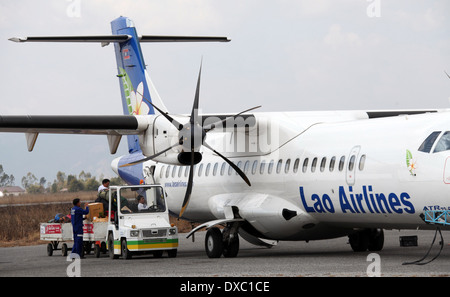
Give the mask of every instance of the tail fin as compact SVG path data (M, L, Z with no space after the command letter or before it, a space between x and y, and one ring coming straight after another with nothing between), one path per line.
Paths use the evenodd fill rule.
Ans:
M167 111L159 95L153 85L147 72L140 45L139 38L133 23L129 18L123 17L119 17L111 22L111 26L113 35L126 35L131 36L127 41L114 43L119 78L122 98L122 105L124 114L129 115L142 115L155 114L155 111L151 104L148 103L149 99L154 104L161 107L162 111ZM129 153L140 151L139 143L139 139L137 135L128 135L128 147Z

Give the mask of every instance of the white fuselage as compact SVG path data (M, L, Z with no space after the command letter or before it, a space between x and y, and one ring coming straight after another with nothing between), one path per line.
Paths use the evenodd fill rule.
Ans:
M427 209L450 209L450 151L425 153L417 150L429 134L435 131L450 131L450 112L446 112L368 119L366 113L356 111L352 112L324 112L255 113L258 128L241 131L220 131L208 135L208 142L241 168L253 185L248 187L223 159L206 150L200 163L195 166L192 197L184 217L193 221L202 222L224 218L226 206L236 206L239 210L239 215L250 223L265 238L281 240L303 240L329 238L344 235L355 228L377 228L400 229L429 228L419 216ZM150 166L155 166L154 177L146 176L148 183L156 182L165 186L172 213L179 214L187 185L188 166L177 166L149 161L144 164L144 174ZM293 217L286 216L285 210L296 213ZM244 136L237 145L239 132Z

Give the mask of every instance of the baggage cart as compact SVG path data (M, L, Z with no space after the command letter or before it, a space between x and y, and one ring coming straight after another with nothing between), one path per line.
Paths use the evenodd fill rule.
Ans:
M71 223L40 223L40 239L44 241L51 241L47 245L47 255L52 256L54 250L59 250L58 246L62 242L61 248L62 256L66 256L70 253L73 243L73 232ZM83 226L83 249L85 254L89 254L92 250L92 246L94 243L94 253L96 257L99 257L101 252L106 253L106 235L108 227L108 222L92 222L88 220L85 220Z

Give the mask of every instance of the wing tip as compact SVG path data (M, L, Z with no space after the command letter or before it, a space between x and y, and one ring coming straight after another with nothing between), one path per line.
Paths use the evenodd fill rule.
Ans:
M14 42L18 43L27 41L27 38L25 37L12 37L7 40L9 40L13 42Z

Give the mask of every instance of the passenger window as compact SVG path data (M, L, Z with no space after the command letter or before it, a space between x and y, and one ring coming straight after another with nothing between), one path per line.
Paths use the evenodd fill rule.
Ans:
M184 172L185 177L189 177L188 176L190 170L190 166L184 166L186 167L185 170L185 174Z
M303 163L302 172L305 173L306 173L308 165L309 160L310 159L306 158Z
M246 161L244 167L244 173L247 174L249 167L249 161Z
M172 178L175 178L177 167L178 166L174 166L172 172Z
M218 168L218 163L215 163L213 169L213 176L216 176Z
M359 170L361 171L363 170L365 165L366 155L362 155L360 159L359 166Z
M438 142L434 150L434 153L450 150L450 131L448 131L444 133Z
M233 169L230 165L228 168L228 175L231 175L233 170Z
M282 165L282 159L280 159L277 164L276 172L278 175L281 171Z
M293 172L296 173L297 173L299 165L300 159L297 158L294 163Z
M320 170L322 173L325 169L327 158L325 157L323 158L322 159L320 166Z
M209 173L211 164L209 163L208 163L205 170L205 176L209 176Z
M317 162L317 158L314 158L312 162L311 172L313 172L314 173L316 169Z
M167 168L166 173L166 178L168 178L170 174L171 165L170 167L170 164Z
M345 161L345 156L343 156L340 158L339 167L339 171L342 171L344 167Z
M182 175L182 172L184 168L183 166L179 166L178 175L179 179Z
M348 170L351 171L353 170L355 163L355 159L356 159L355 155L352 155L350 158L348 166Z
M275 161L271 160L268 167L268 174L271 174L273 169L274 163L274 162Z
M337 158L333 156L330 161L329 170L331 172L335 171L334 170L336 159Z
M419 148L419 151L428 153L430 152L433 145L437 138L440 134L442 132L438 131L434 131L436 132L432 132L425 140Z
M260 174L264 174L265 166L266 162L265 164L265 161L262 161L260 167Z
M256 159L253 163L252 168L252 174L254 175L256 173L258 165L258 161Z
M285 173L287 174L288 173L290 168L290 164L291 160L289 158L286 162L285 167Z
M199 166L198 173L199 178L202 174L203 166L203 164L200 164Z
M223 162L221 166L220 174L222 177L225 173L226 165L228 163Z

